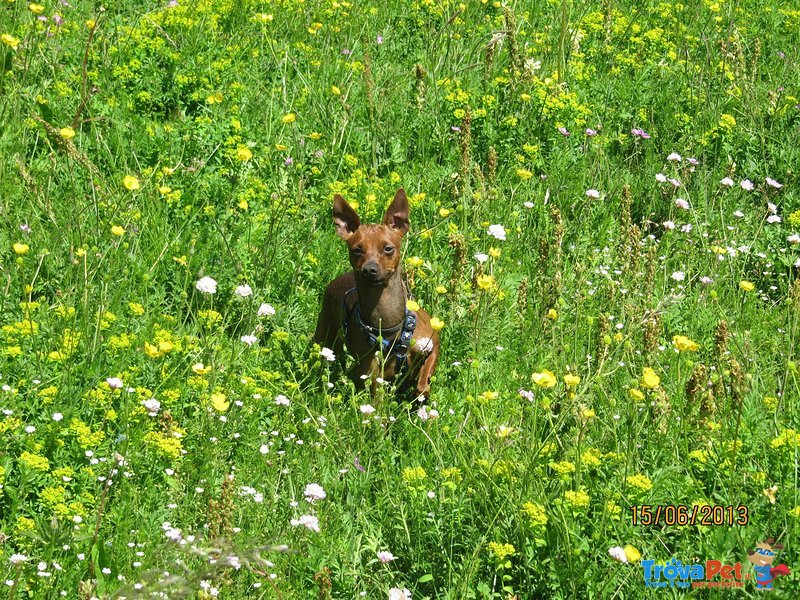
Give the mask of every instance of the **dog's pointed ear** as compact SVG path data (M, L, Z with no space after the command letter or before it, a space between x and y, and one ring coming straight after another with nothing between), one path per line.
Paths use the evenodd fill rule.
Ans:
M341 195L337 194L334 196L333 213L333 220L337 235L345 241L360 227L360 220L358 215L355 210L351 207Z
M404 188L398 189L392 202L388 208L384 217L383 224L398 230L403 234L407 233L410 227L409 216L409 205Z

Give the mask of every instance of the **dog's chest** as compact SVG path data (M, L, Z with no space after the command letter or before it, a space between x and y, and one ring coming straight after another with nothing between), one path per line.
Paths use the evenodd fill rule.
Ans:
M388 381L392 380L398 373L401 368L408 368L411 363L411 352L407 352L399 358L393 348L382 351L380 343L371 342L361 330L356 315L351 312L343 323L346 333L344 340L348 352L356 361L355 368L359 375L365 375L382 378ZM398 333L386 337L389 339L395 339Z

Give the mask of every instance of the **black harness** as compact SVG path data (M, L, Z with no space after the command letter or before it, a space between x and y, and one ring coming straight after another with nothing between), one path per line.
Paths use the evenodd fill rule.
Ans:
M416 314L406 307L403 323L390 328L375 328L366 323L361 316L357 300L352 306L348 306L347 299L351 293L357 293L357 288L353 287L346 292L343 298L343 319L342 326L346 340L347 338L349 321L351 316L355 316L356 324L369 343L374 346L379 345L384 356L394 355L396 362L396 376L399 380L404 374L408 366L407 358L417 320ZM399 332L399 334L387 339L387 337Z

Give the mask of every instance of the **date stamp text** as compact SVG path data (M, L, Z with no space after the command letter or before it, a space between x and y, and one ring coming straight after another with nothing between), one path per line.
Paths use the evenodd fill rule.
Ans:
M687 525L722 526L747 525L749 521L749 511L747 506L719 505L634 505L630 507L632 525L636 526Z

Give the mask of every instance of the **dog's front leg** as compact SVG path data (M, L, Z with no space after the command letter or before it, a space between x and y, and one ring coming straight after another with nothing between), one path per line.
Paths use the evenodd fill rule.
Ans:
M422 396L426 399L429 398L431 379L434 373L439 354L439 347L438 340L435 339L432 350L423 361L419 369L415 391L416 397Z

